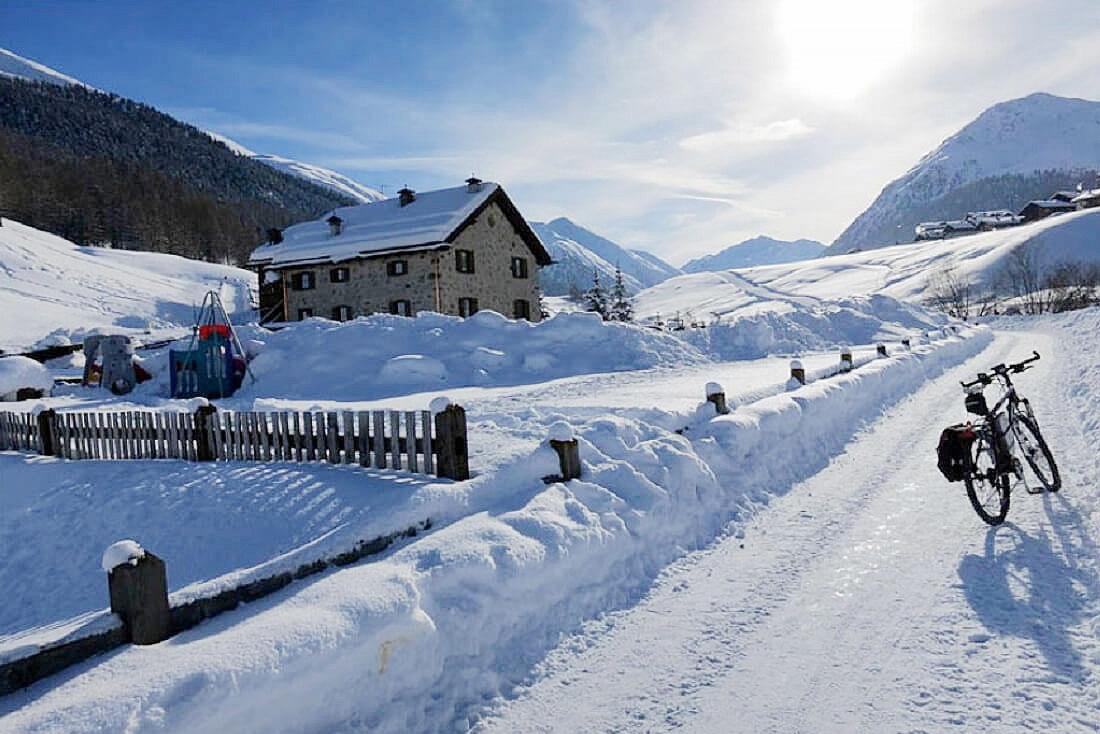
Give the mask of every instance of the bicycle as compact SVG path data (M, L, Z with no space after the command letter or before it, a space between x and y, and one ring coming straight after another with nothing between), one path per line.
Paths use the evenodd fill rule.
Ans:
M941 471L964 482L970 502L979 516L990 525L1000 525L1007 516L1010 500L1011 476L1022 482L1029 493L1056 492L1062 487L1058 468L1048 445L1042 435L1028 399L1019 396L1009 375L1022 373L1041 356L1033 350L1033 356L1015 364L994 366L988 373L979 372L976 380L961 383L966 392L965 405L967 411L980 417L979 422L949 427L941 437ZM983 390L995 381L1001 382L1004 391L992 408L988 407ZM1025 474L1025 463L1041 487L1030 485ZM957 446L944 448L944 437L951 431ZM949 461L944 451L952 455ZM950 473L944 462L951 465Z

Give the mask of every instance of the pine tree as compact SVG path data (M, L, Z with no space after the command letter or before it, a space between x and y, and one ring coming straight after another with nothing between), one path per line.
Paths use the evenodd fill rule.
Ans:
M593 275L593 285L584 295L585 302L587 311L598 313L604 320L608 320L609 314L607 299L607 294L600 282L598 271L594 270Z
M628 295L620 268L616 265L615 283L611 292L611 303L608 318L610 320L626 322L633 321L634 315L632 301Z

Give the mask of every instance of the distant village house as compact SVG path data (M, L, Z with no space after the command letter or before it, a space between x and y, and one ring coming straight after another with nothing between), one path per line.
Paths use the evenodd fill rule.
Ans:
M1056 213L1063 213L1077 210L1078 206L1074 203L1052 198L1045 200L1034 200L1030 202L1021 210L1020 215L1024 222L1029 222L1036 221Z
M323 219L268 232L268 241L252 252L249 263L259 274L261 322L290 321L319 316L341 321L378 312L412 316L421 310L468 317L481 309L491 309L514 319L540 320L538 268L552 263L548 252L499 184L470 178L464 186L420 193L404 188L396 198L338 209Z

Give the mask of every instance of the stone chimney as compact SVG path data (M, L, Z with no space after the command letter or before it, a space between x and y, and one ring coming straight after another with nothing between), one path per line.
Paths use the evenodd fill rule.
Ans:
M405 187L398 192L399 196L399 205L403 207L411 203L415 200L415 192L407 187Z
M343 221L340 217L333 215L326 220L330 227L330 231L333 236L341 234Z
M466 179L467 189L467 193L476 193L482 191L482 180L472 176L471 178Z

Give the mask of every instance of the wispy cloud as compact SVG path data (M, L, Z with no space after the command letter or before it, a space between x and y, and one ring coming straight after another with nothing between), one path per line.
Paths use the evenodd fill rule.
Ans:
M814 132L814 128L797 118L793 118L756 126L732 125L716 130L687 137L680 141L680 146L690 151L712 154L729 152L747 145L783 142L789 140L809 136Z

